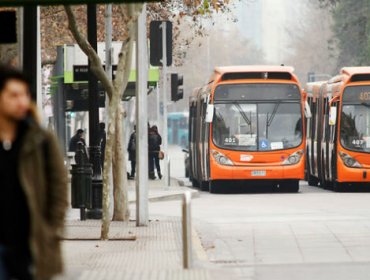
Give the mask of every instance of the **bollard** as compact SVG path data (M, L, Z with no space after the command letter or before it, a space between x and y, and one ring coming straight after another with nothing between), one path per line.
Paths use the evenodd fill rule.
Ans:
M80 209L80 220L86 220L86 208L91 208L92 202L91 190L92 186L92 173L93 175L92 165L89 163L86 150L84 146L79 143L75 154L76 164L71 165L72 169L70 170L71 178L71 200L72 208Z
M171 177L169 176L171 176L170 172L171 174L170 170L171 170L170 162L170 158L168 155L167 159L168 157L167 162L167 171L168 185L166 187L170 186L171 184Z
M186 269L190 269L192 266L192 238L191 217L191 194L190 192L186 192L183 197L182 206L182 230L183 252L183 268Z

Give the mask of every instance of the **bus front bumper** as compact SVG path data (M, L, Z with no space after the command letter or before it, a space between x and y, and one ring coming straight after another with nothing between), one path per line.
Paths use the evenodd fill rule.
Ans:
M214 162L212 164L210 178L212 180L278 180L285 180L294 179L299 180L304 179L304 159L302 158L298 164L292 165L281 165L277 166L261 165L230 166L220 165Z
M338 164L337 175L337 182L342 183L357 183L361 184L362 183L370 184L370 168L352 168L348 167L343 164Z

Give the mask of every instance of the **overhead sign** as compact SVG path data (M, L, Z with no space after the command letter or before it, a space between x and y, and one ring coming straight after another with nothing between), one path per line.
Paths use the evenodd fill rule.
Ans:
M84 4L105 3L132 3L137 2L135 3L144 2L153 2L153 0L146 1L138 0L0 0L0 6L9 6L13 7L16 6L37 5L73 5Z
M65 110L68 111L74 112L79 111L88 111L88 98L89 94L87 86L82 84L77 87L73 87L72 85L66 85L64 89L65 99ZM105 92L104 90L100 85L99 90L99 96L98 100L100 109L105 107Z
M75 82L79 82L88 81L89 70L87 65L74 65L73 68L74 80ZM117 69L117 65L113 65L112 68L112 80L114 80ZM103 66L105 70L105 65L103 65Z
M150 24L150 64L153 66L162 66L163 49L162 34L163 33L162 28L162 23L165 23L166 27L166 40L167 66L172 66L172 51L173 47L172 42L172 32L173 26L172 22L168 21L151 21Z
M2 31L1 29L0 36L0 44L8 44L15 43L17 42L16 23L16 15L15 11L1 11L0 14L0 24Z

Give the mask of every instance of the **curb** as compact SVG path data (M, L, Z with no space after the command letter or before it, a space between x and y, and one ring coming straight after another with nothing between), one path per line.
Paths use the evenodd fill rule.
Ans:
M147 200L150 202L156 202L171 201L182 200L184 193L174 193L176 194L172 194L164 195L156 197L152 197ZM191 198L199 198L200 196L200 195L199 191L195 190L190 190L191 194ZM131 200L130 199L129 204L133 204L136 203L136 200Z

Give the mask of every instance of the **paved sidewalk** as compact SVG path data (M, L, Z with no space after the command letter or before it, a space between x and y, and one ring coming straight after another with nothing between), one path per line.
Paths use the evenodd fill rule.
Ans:
M130 237L137 238L126 241L63 241L63 248L65 253L66 275L60 279L87 279L91 280L100 279L159 279L163 280L182 279L209 279L209 274L203 269L182 270L181 224L179 220L175 219L168 219L166 220L157 220L151 221L148 227L136 227L134 222L123 223L119 222L113 222L111 228L111 236ZM100 231L100 221L69 221L67 224L67 231L72 235L84 235L88 237L96 236Z
M167 216L154 217L152 216L148 227L136 227L135 221L125 222L112 222L110 230L110 241L102 241L98 240L100 236L101 222L95 220L79 221L79 209L70 209L66 222L66 239L63 243L64 258L66 267L65 274L57 279L62 280L72 279L81 280L103 280L107 279L148 280L190 280L197 279L202 280L213 279L206 270L199 267L189 270L183 270L182 263L181 219ZM162 181L149 181L149 202L156 202L180 199L186 191L191 191L194 198L200 194L195 190L177 185L177 181L171 181L172 186L165 188ZM198 237L195 231L193 231L193 238L195 246L194 254L195 262L205 256ZM134 219L135 211L135 181L129 181L129 196L132 219ZM181 209L181 202L177 201L179 210Z

